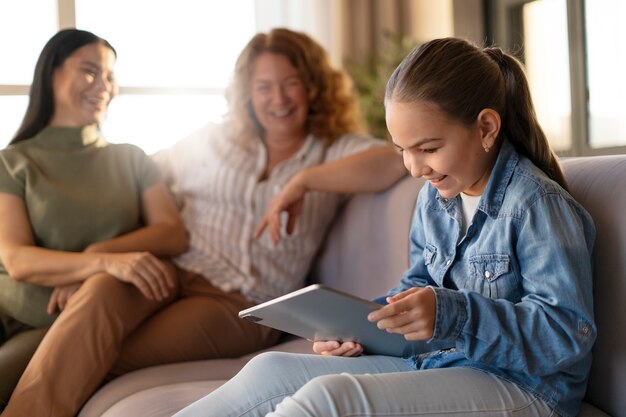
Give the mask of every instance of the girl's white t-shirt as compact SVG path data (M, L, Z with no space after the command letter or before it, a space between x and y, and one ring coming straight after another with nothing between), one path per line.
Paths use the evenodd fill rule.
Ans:
M463 234L466 234L468 228L478 207L480 200L482 196L472 196L462 193L460 195L462 203L463 222L462 226Z

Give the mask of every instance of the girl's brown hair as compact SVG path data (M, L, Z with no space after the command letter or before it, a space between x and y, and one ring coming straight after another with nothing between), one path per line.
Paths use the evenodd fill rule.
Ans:
M475 122L478 115L485 108L495 109L500 115L502 124L498 140L504 137L510 141L518 152L527 157L551 178L567 189L565 177L556 157L550 147L546 137L537 120L527 80L521 63L512 56L495 47L481 49L462 39L454 38L444 38L430 41L412 50L391 75L386 88L386 100L401 102L425 101L435 104L450 117L461 121L469 125Z
M244 139L265 134L257 121L251 105L251 79L254 61L261 54L267 52L286 56L299 73L307 91L309 111L306 130L317 137L324 138L329 144L346 133L363 131L357 100L352 91L352 82L346 73L332 68L326 51L316 42L306 34L282 28L276 28L267 33L259 33L252 38L237 59L233 81L227 91L226 97L229 105L229 119Z

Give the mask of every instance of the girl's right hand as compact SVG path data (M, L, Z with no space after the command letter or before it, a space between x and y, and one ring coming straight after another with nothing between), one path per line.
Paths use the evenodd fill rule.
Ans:
M132 252L128 253L110 253L102 254L103 258L104 270L122 281L134 285L147 299L160 301L168 297L171 291L175 286L175 279L174 272L167 268L164 262L163 262L149 252Z
M361 345L357 343L353 342L345 342L341 343L337 341L316 341L313 345L313 351L318 354L330 356L346 356L350 357L359 356L363 353L363 349Z

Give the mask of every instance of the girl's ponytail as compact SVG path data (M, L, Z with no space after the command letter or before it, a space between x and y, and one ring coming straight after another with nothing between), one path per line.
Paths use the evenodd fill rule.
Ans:
M499 48L486 48L482 50L500 67L504 80L505 103L503 115L501 113L503 132L507 139L511 141L517 151L528 158L551 178L564 188L568 188L563 172L556 156L552 150L542 129L538 122L534 108L527 80L523 69L519 61L510 55L506 54Z

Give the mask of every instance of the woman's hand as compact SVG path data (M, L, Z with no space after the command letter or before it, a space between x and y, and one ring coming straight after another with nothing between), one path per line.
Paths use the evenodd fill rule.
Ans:
M373 312L368 315L368 320L372 322L377 322L377 327L391 333L398 333L404 335L406 340L426 340L431 339L434 333L434 328L436 312L436 301L435 292L429 288L411 288L386 299L389 304Z
M307 168L294 175L279 194L274 198L255 232L255 238L259 237L267 226L275 245L280 239L280 214L284 211L288 212L287 234L292 233L297 219L301 212L305 193L311 190L325 192L349 194L363 192L378 192L386 189L406 174L401 156L390 146L377 146L336 160Z
M57 287L55 287L51 295L47 308L47 313L50 315L54 314L58 310L59 312L64 310L67 303L70 298L80 287L82 283L71 284Z
M362 346L355 342L345 342L341 343L337 341L316 341L313 345L313 351L318 354L330 356L349 356L347 357L359 356L362 354L363 350Z
M258 238L267 226L274 245L279 242L281 226L280 216L283 211L288 212L288 220L286 230L288 234L292 233L295 227L296 221L302 211L304 196L308 190L304 183L302 173L295 175L283 188L281 192L272 199L266 212L254 233L254 237Z
M129 253L106 253L101 254L105 271L122 281L134 285L147 298L151 300L162 300L168 297L171 291L175 286L175 280L174 273L168 269L164 263L153 255L148 252L133 252Z
M147 298L158 300L166 296L175 285L174 272L168 272L167 267L155 257L178 255L186 250L188 237L173 203L167 201L169 194L162 183L157 183L142 193L142 217L146 225L130 232L104 241L93 243L82 252L60 251L37 246L34 237L25 202L22 197L0 192L0 257L7 272L15 280L54 288L81 282L99 272L108 272L123 281L133 283Z

